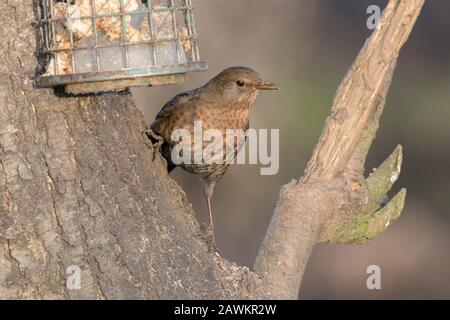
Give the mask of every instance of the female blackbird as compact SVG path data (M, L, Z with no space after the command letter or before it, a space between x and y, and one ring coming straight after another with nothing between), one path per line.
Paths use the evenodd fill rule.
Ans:
M214 229L210 202L216 182L222 177L228 168L231 160L235 157L239 149L245 142L245 138L231 141L232 149L226 149L230 147L229 139L225 136L227 129L239 130L244 133L249 127L249 112L260 90L279 90L275 84L264 81L256 71L246 67L231 67L221 72L202 87L177 95L162 108L156 116L155 120L150 126L150 132L162 137L161 152L167 162L169 173L178 165L188 172L198 175L202 181L203 191L207 201L209 220L208 232L214 245ZM226 152L224 157L220 156L214 160L202 158L206 147L204 140L211 140L200 136L200 145L195 143L198 139L194 134L194 128L200 125L203 133L209 129L219 130L223 137L220 148L233 151ZM172 157L173 150L178 143L182 144L191 154L187 155L190 161L179 162ZM190 135L187 139L173 136L177 129L182 129Z

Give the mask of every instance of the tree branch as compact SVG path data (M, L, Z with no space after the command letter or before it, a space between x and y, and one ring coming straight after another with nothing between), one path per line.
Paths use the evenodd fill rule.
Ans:
M384 11L378 27L367 41L338 89L331 109L331 113L302 178L283 187L271 222L255 263L254 269L261 277L267 288L267 296L273 298L297 298L302 276L311 252L317 242L351 243L355 242L360 243L372 238L387 228L391 221L399 216L404 204L406 191L402 190L385 207L381 208L383 199L399 175L402 157L401 147L397 148L391 156L365 181L363 174L366 156L378 128L380 118L399 52L406 41L421 10L424 0L390 0Z

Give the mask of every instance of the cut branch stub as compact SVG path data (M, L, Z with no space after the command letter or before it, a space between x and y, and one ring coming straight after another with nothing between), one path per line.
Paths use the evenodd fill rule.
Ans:
M406 189L402 189L390 202L383 207L387 194L397 180L401 171L402 157L402 148L399 144L392 153L365 181L365 186L360 191L366 200L363 204L358 198L353 196L348 202L350 203L350 209L346 209L346 215L342 215L337 219L326 224L326 226L320 238L320 242L343 243L363 243L379 234L387 228L391 222L399 217L403 208L406 195ZM350 185L357 183L352 181Z
M355 243L360 244L364 243L368 240L372 239L388 228L392 221L397 219L399 217L404 206L406 195L406 189L402 188L400 192L396 194L392 200L378 211L370 213L364 213L353 222L347 225L344 225L338 228L328 230L320 237L320 242L324 242L344 244Z

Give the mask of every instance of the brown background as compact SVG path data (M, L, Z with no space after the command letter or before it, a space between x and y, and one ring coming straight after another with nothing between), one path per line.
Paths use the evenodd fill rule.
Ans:
M224 256L241 264L251 266L270 218L280 186L293 178L300 176L319 136L337 86L370 33L366 26L366 8L373 3L385 7L386 1L336 0L216 0L202 1L195 1L197 26L200 37L200 51L202 58L210 63L209 71L190 75L188 82L181 86L136 89L132 92L149 123L165 102L178 93L201 85L224 68L234 65L245 65L253 68L282 87L282 91L261 94L251 114L251 126L257 128L280 128L280 172L273 176L261 176L257 165L234 165L217 185L213 201L218 246ZM397 143L403 144L405 157L402 174L396 185L408 187L407 203L402 217L383 234L366 245L319 245L313 253L302 284L301 298L446 298L450 297L450 103L450 2L444 0L427 1L410 39L402 52L381 123L381 127L369 158L368 169L378 165L393 149ZM172 175L184 188L201 222L206 221L207 210L197 179L177 168ZM366 285L366 268L371 264L380 265L382 274L381 290L367 290Z

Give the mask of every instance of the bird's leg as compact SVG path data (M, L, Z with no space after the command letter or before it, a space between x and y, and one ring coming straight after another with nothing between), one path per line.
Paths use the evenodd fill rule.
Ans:
M206 198L207 204L209 216L209 222L207 230L207 233L211 235L214 241L214 227L212 214L211 205L211 198L207 197Z
M216 251L218 251L216 245L215 240L213 219L211 205L211 200L216 182L214 181L206 181L208 182L204 182L204 193L207 203L209 217L209 221L208 226L206 230L206 234L208 238L207 241L211 248L215 250Z
M155 151L155 150L159 150L161 146L164 142L164 139L160 136L155 133L151 128L147 128L143 133L144 133L146 139L145 139L147 143L151 148L153 151L153 160L154 162L156 152ZM157 142L153 142L151 138L152 138Z

